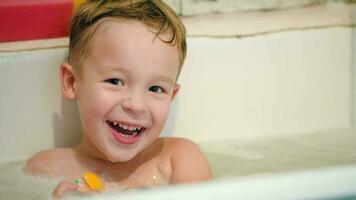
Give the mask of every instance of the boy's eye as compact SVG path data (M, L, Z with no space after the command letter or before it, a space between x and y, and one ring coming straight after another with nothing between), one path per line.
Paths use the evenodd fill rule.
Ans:
M164 89L162 87L158 86L153 86L149 88L150 93L151 92L158 93L163 93L164 91Z
M107 82L114 85L124 85L123 81L122 80L113 78L114 79L109 79L104 82Z

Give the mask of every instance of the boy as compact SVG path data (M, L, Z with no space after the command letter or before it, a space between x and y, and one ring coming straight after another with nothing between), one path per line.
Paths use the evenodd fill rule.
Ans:
M104 191L112 190L111 186L117 184L124 188L141 187L206 180L211 179L211 173L207 162L197 146L189 140L174 138L158 138L167 117L171 102L178 92L180 87L176 82L186 54L185 28L179 18L166 4L159 0L129 0L103 1L90 1L80 7L73 18L70 37L69 56L68 63L61 64L60 75L62 92L65 98L76 101L83 130L83 136L80 145L70 148L59 148L43 151L33 156L28 160L27 169L34 174L41 174L65 179L52 191L54 196L59 197L69 192L81 190L80 185L73 183L76 178L80 182L84 173L89 172L96 173L104 183Z

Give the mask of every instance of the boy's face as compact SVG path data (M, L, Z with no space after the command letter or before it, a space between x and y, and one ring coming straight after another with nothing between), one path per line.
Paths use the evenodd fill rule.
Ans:
M82 61L81 79L77 75L73 85L84 132L84 137L88 137L90 141L86 145L94 144L93 149L104 155L113 162L122 162L130 160L149 145L159 136L167 117L171 101L180 86L175 84L179 63L178 51L175 46L171 46L161 41L147 26L135 21L119 21L111 20L104 22L97 32L90 44L90 54ZM162 34L164 40L170 36Z

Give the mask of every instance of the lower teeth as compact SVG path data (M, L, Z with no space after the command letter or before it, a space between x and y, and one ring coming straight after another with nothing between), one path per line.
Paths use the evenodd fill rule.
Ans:
M129 135L121 133L122 136L123 134L123 136L128 138L129 137L133 137L137 135L137 133L135 133L131 135Z

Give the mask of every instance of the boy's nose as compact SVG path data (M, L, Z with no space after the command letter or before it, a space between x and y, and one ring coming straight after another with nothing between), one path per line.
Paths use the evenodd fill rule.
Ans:
M138 94L133 94L129 96L122 101L122 108L126 111L132 113L142 113L146 111L146 103L143 96Z

